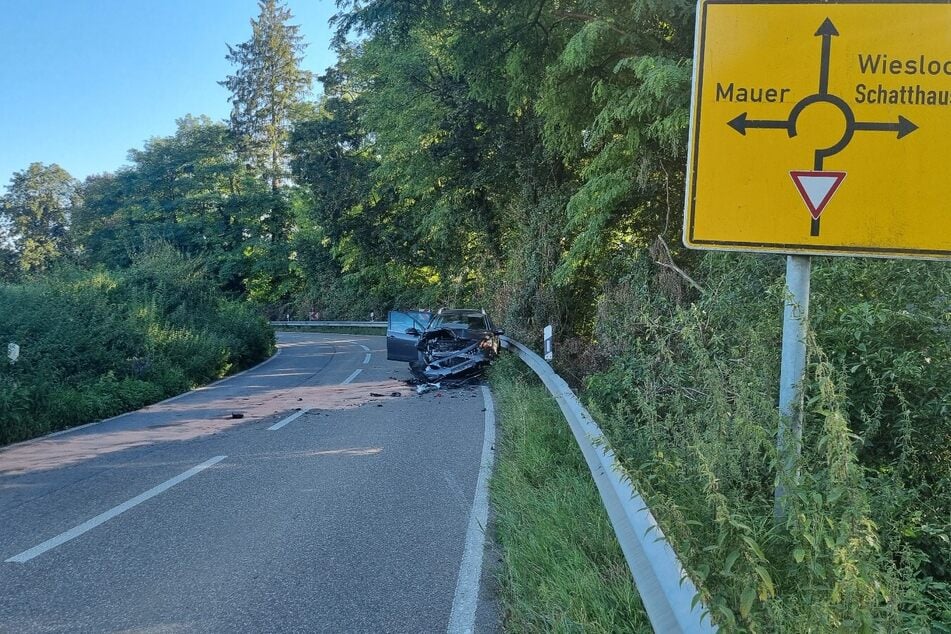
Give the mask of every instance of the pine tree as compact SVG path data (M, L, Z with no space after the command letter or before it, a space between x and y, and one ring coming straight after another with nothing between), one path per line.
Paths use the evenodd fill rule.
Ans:
M293 114L311 88L312 73L300 68L305 44L298 25L289 24L292 15L289 9L275 0L259 0L260 14L256 20L251 20L252 38L235 46L229 45L227 59L237 67L236 73L219 83L231 92L232 111L230 121L232 131L238 140L239 151L269 182L273 191L277 191L288 171L287 144Z

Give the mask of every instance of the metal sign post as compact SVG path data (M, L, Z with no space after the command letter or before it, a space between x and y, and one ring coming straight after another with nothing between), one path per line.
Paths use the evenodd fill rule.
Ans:
M804 391L807 355L806 343L808 327L811 260L810 256L788 255L786 269L786 292L782 338L779 405L780 425L777 436L777 448L779 461L774 499L774 513L777 523L782 522L786 517L785 483L794 481L798 476L798 465L801 449Z

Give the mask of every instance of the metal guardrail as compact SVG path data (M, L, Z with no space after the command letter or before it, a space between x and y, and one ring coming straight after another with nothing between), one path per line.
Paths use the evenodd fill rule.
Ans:
M623 472L614 454L608 447L602 431L564 380L539 356L522 344L507 337L502 337L503 346L512 350L536 373L556 400L570 427L590 469L654 631L662 633L710 633L718 631L706 608L697 597L697 587L686 574L679 560L643 499Z
M313 320L311 321L269 321L270 325L275 326L306 327L349 327L372 328L380 328L385 330L387 327L387 322L383 321L349 321Z
M566 382L539 356L523 344L503 336L502 345L516 353L539 377L557 402L571 429L589 467L653 628L655 632L705 634L719 631L702 601L697 598L698 592L645 502L625 475L614 454L608 447L604 434ZM387 322L331 321L271 321L274 326L369 327L386 329Z

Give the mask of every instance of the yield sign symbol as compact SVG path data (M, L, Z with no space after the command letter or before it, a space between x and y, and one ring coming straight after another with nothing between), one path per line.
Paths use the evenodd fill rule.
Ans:
M790 174L813 219L817 220L845 177L847 172L825 171L791 171Z

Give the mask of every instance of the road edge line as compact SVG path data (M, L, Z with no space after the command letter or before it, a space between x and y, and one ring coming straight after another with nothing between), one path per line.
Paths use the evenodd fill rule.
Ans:
M447 634L469 634L474 631L486 542L489 504L489 493L488 486L494 464L495 428L495 410L493 398L488 386L482 386L482 392L485 405L484 426L484 435L480 467L472 508L470 512L463 556L459 570L449 622L447 629Z

